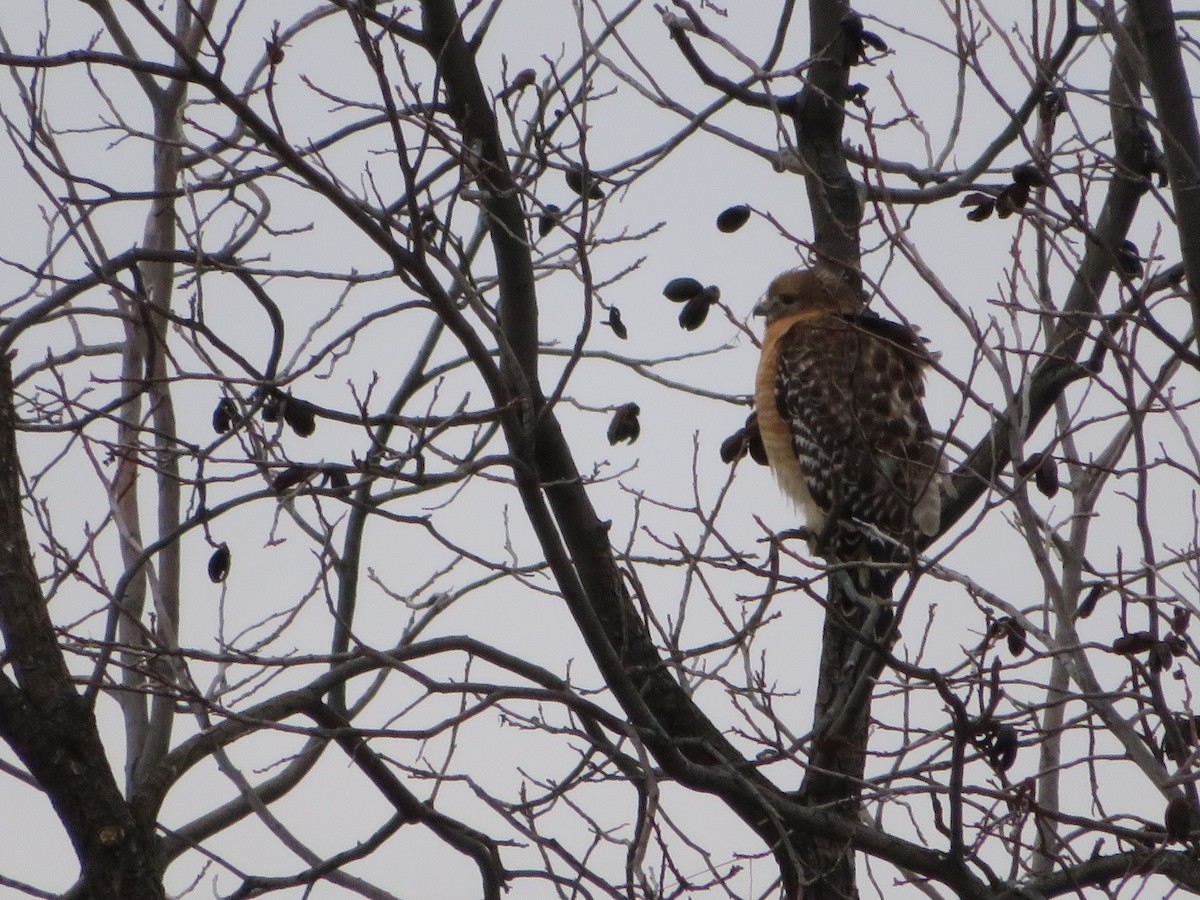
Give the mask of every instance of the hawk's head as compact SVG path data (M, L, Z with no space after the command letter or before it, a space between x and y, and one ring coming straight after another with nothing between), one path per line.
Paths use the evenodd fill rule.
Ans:
M861 313L865 306L860 295L834 272L826 268L818 267L813 269L795 269L780 274L771 283L764 297L754 308L754 314L765 316L768 324L781 317L809 311L832 313Z

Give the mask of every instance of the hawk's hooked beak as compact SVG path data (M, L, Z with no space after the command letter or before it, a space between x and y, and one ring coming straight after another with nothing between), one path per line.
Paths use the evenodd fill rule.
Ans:
M752 310L752 316L766 316L769 308L770 302L769 296L765 296L756 303Z

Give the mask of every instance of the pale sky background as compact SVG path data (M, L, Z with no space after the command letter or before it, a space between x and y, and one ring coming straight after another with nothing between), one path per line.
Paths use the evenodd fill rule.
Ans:
M639 265L599 297L620 309L629 341L597 324L588 348L640 358L713 350L661 371L726 399L669 392L610 362L587 363L568 391L578 409L560 412L585 473L593 463L606 479L592 494L618 548L633 535L636 556L678 541L695 550L702 529L696 516L638 501L640 491L675 507L713 507L729 474L716 449L745 419L757 352L737 323L759 330L749 311L775 273L806 262L786 233L811 237L803 180L712 136L698 135L608 204L596 228L603 238L659 228L644 240L601 248L590 259L599 282ZM211 586L203 572L210 548L197 531L187 538L184 643L209 648L218 630L230 638L314 591L277 652L319 653L327 649L329 618L309 539L268 499L215 523L212 536L235 547L233 569L226 586ZM898 94L921 119L935 155L946 141L956 88L951 29L936 2L859 3L858 9L894 52L851 75L866 85L875 123L890 123L903 113ZM970 223L954 199L917 210L907 234L945 286L982 323L996 317L992 343L1034 343L1032 315L1013 323L996 301L1006 295L1015 234L1032 243L1015 219ZM430 634L469 633L594 688L596 673L565 609L536 576L524 592L507 587L470 596L440 617ZM329 92L375 96L345 22L333 18L291 44L279 73L278 106L296 145L347 118L301 84L301 75ZM338 751L329 750L307 784L272 809L317 852L333 852L369 835L389 812ZM380 522L369 529L357 633L379 648L394 646L411 615L392 595L411 595L448 557L432 543ZM273 225L310 230L249 247L277 269L384 270L388 262L309 193L275 187ZM74 882L75 859L46 802L11 778L0 778L0 808L9 810L0 873L58 892ZM351 409L379 374L376 404L391 391L424 333L404 320L369 330L332 373L320 366L295 381L296 393L324 406ZM462 730L455 763L497 793L513 796L520 777L561 778L577 760L569 750L483 716ZM484 46L480 65L496 90L502 53L511 72L574 60L580 43L571 4L526 2L508 4ZM877 229L869 229L865 270L885 291L874 307L920 324L948 371L964 379L971 370L973 344L959 321L907 265L889 263ZM476 871L417 828L406 828L386 848L349 870L408 900L476 895ZM796 694L776 706L796 735L807 730L821 620L815 605L792 594L775 602L779 618L755 639L769 681ZM587 105L587 159L603 172L671 137L683 124L601 69L596 89L614 92ZM1009 513L997 509L945 562L1041 621L1042 583ZM954 665L981 640L987 620L953 585L926 579L907 618L900 653L937 667ZM732 620L743 615L737 596L762 588L741 575L700 583L679 569L639 568L657 616L676 621L685 607L688 646L721 638L724 627L703 593L710 586ZM452 538L500 558L510 543L520 564L538 559L513 492L473 483L467 502L431 513ZM765 528L782 531L797 521L765 470L744 461L721 504L720 528L748 551ZM690 72L648 3L621 28L630 50L678 102L697 109L715 98ZM760 846L720 803L664 785L664 808L722 865ZM283 359L304 362L336 329L304 333L337 300L340 284L282 277L270 285L290 322ZM40 487L70 546L107 508L86 456L77 454ZM45 254L38 197L6 142L0 148L9 208L0 256L29 264ZM88 176L135 191L149 189L146 142L82 133L66 141ZM265 358L265 319L226 278L204 279L206 312L234 345L257 363ZM47 72L46 102L59 128L84 128L111 117L76 68ZM302 864L250 821L210 843L210 850L257 872L284 875ZM1015 106L1029 86L1001 43L1028 33L1028 4L992 3L1001 27L985 54L994 88ZM1194 483L1158 468L1153 513L1163 541L1178 547L1195 540ZM718 285L736 323L715 309L701 330L683 333L660 288L680 274ZM277 20L287 21L301 3L249 3L229 56L230 82L238 84ZM235 790L210 762L189 773L167 800L162 821L181 825ZM577 279L563 271L538 285L546 336L569 346L579 323L582 296ZM778 6L730 3L727 18L705 13L706 20L751 58L764 55ZM989 94L972 81L966 96L966 119L948 166L968 163L1006 121ZM291 460L345 462L367 448L362 429L322 422L313 439L281 438ZM368 153L387 138L377 131L328 157L356 191L366 163L382 193L400 183L388 156ZM50 53L84 46L101 26L84 4L50 0ZM404 729L430 726L454 707L427 703L390 722L418 694L395 678L391 693L363 723ZM216 384L196 379L179 388L181 433L207 444ZM1130 532L1131 506L1114 493L1103 506L1112 518L1094 532L1090 551L1103 569ZM236 745L230 755L248 773L269 766L299 747L299 738L269 733ZM341 324L409 297L395 279L357 287L336 319ZM715 120L720 127L761 146L777 147L776 123L763 111L728 109ZM131 204L97 216L114 256L141 240L143 208ZM0 31L14 52L32 52L42 20L37 4L21 4L5 11ZM925 134L909 123L876 132L881 156L926 164ZM1145 201L1132 237L1172 263L1178 253L1157 203ZM1073 86L1101 89L1107 85L1107 51L1101 41L1082 42L1069 74ZM611 449L603 439L609 408L633 400L642 406L640 441ZM113 102L134 128L147 127L144 102L124 73L100 71ZM942 431L959 414L960 390L936 374L929 380L929 418ZM1161 816L1161 800L1131 765L1126 783L1105 783L1119 809L1142 792L1149 820ZM450 784L438 804L486 831L489 817L463 784ZM42 328L18 341L17 371L73 337ZM1104 100L1074 93L1070 111L1093 137L1106 133ZM55 621L70 622L96 605L96 596L70 585L54 601ZM759 213L736 235L720 235L712 223L722 208L747 202ZM989 426L989 411L968 404L954 434L972 445ZM121 720L114 703L100 705L116 770L122 766ZM1070 494L1033 497L1037 512L1059 526L1071 512ZM710 682L699 698L720 722L737 723L729 698ZM739 888L747 898L766 890L774 867L747 863ZM539 201L566 206L572 198L561 178L548 173L536 191ZM997 377L983 364L972 387L996 407L1004 403ZM0 296L5 304L28 286L27 275L3 265ZM454 374L445 396L471 391L470 409L487 403L477 380ZM237 882L213 869L190 897L222 895ZM630 791L617 787L608 818L629 824L636 809ZM181 892L199 869L194 855L170 869L169 890ZM48 459L64 440L29 436L22 446L31 459ZM1068 395L1106 416L1116 407L1081 384ZM783 60L802 61L808 44L802 13ZM466 565L439 580L436 591L462 587L479 574ZM1036 771L1036 749L1028 747L1009 776L1014 782ZM1080 439L1093 452L1118 424L1099 422ZM1189 453L1176 429L1154 435L1166 453ZM1118 634L1111 614L1087 625L1101 643ZM75 367L79 380L113 375L112 362ZM236 215L225 210L206 227L214 244ZM451 498L446 492L416 497L412 516ZM19 120L10 79L0 85L0 106ZM606 871L619 872L623 853L612 847L599 851ZM744 74L703 43L705 57L734 78ZM461 658L423 670L461 679ZM551 897L548 887L525 882L511 896ZM247 484L210 487L210 504L247 488ZM1054 432L1045 424L1026 445L1042 450ZM1000 157L1001 169L1028 159L1016 146ZM945 712L922 698L927 721L944 724ZM305 523L319 521L313 502L296 502ZM528 853L504 858L513 869L538 864ZM218 673L197 664L196 681L206 689ZM1067 269L1056 266L1056 299L1065 297ZM326 499L319 508L339 523L346 511ZM1164 322L1184 321L1180 302L1162 311ZM630 62L614 43L604 51L627 70ZM121 574L115 555L104 573L110 587ZM886 888L892 873L882 870L885 896L919 896ZM183 717L175 740L191 734L195 724ZM227 117L200 111L220 132ZM431 760L446 750L441 738L427 748ZM312 896L344 896L325 883ZM564 813L564 836L582 834ZM862 127L850 124L847 139L862 141ZM1042 663L1020 676L1045 677ZM83 273L60 262L62 278ZM287 675L265 691L301 680ZM418 81L428 69L412 55ZM1166 582L1164 596L1188 586ZM181 310L195 289L182 286ZM1033 303L1018 278L1018 298ZM556 231L539 248L565 239ZM1105 308L1116 305L1114 281Z

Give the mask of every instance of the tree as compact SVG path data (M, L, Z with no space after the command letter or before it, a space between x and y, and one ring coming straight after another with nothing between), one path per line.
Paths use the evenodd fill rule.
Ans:
M1001 898L1200 890L1192 687L1200 654L1188 628L1200 581L1195 420L1200 148L1189 85L1191 40L1167 0L1041 2L1012 16L1002 3L945 4L901 18L890 5L782 1L771 10L590 1L547 8L501 2L263 4L47 1L41 19L0 24L12 237L4 252L0 382L0 730L6 807L20 804L25 826L0 859L0 883L33 896L411 896L838 897L914 895ZM898 572L888 609L863 607L807 544L752 456L750 301L779 269L821 261L860 283L880 313L919 322L942 352L929 403L954 486L939 532ZM78 869L44 872L47 846Z

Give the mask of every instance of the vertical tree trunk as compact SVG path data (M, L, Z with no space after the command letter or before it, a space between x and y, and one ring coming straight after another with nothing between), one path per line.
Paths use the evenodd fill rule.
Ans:
M0 733L47 795L65 829L79 859L82 874L72 897L100 900L160 900L164 895L157 871L152 825L135 821L108 763L92 711L73 685L34 567L23 520L11 373L7 358L0 357L0 630L15 681L0 673Z
M846 0L810 0L810 47L812 62L795 117L796 142L806 169L806 188L814 229L813 247L818 260L838 267L857 285L860 255L859 232L863 208L844 156L842 136L849 70L855 50L846 39L845 23L853 14ZM851 670L862 653L857 631L866 624L867 612L840 597L834 580L830 578L829 607L825 620L814 719L814 738L807 771L798 795L804 803L857 820L861 779L864 771L871 696L869 688L850 704L855 678ZM798 846L803 881L798 895L806 900L844 900L858 897L854 854L845 842L814 839Z

